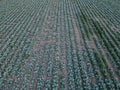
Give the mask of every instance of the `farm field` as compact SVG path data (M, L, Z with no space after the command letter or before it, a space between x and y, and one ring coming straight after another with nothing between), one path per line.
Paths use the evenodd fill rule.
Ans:
M120 90L120 0L0 0L0 90Z

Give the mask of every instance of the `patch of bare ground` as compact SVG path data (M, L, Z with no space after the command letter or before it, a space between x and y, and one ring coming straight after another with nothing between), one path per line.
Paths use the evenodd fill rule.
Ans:
M96 78L95 77L91 77L90 79L89 77L89 81L91 84L96 83L97 83Z
M93 39L89 41L87 41L92 49L95 49L96 47L96 46Z
M87 63L86 59L83 59L84 63L85 70L87 71Z
M78 27L75 25L74 27L76 39L78 43L76 44L80 45L80 41L83 41L81 33L79 31Z
M112 24L111 28L112 30L116 30L116 31L120 32L120 29L114 26L116 25Z
M50 76L44 75L44 79L47 80L52 80L52 76Z
M62 71L59 69L58 72L59 75L64 75L65 71L66 70Z
M78 28L75 24L74 27L75 34L76 46L76 51L79 47L80 48L82 55L84 51L83 50L85 47L83 43L83 41L81 33L80 33Z
M49 39L51 40L42 40L40 43L40 45L43 45L47 43L52 44L56 42L56 40L55 40Z

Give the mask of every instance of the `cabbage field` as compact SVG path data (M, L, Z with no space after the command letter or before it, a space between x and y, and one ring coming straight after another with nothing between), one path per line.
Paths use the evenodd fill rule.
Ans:
M0 90L120 90L120 0L0 0Z

